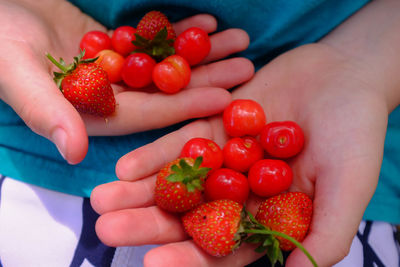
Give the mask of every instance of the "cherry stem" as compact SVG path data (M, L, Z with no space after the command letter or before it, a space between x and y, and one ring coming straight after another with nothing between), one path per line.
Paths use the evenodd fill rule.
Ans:
M306 255L313 265L314 267L318 267L318 265L314 259L311 255L304 247L302 244L290 236L286 234L279 232L271 230L265 229L261 230L255 229L249 229L245 230L246 233L261 234L271 234L273 235L282 237L288 240L294 244Z

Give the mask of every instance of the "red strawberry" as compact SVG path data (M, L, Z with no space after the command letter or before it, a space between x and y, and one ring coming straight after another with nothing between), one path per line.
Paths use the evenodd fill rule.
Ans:
M174 30L172 25L168 19L166 15L159 11L151 11L146 13L139 22L137 26L137 34L149 40L153 40L156 35L165 27L167 31L167 39L176 39L176 34Z
M209 170L209 168L200 167L202 160L202 156L195 159L183 157L185 158L179 158L169 163L162 169L160 171L157 176L155 191L155 201L158 206L163 209L172 212L184 212L190 210L203 201L203 194L202 196L203 189L202 185Z
M269 198L265 200L260 204L256 217L257 221L271 230L287 234L299 242L303 241L309 228L311 222L312 210L312 201L307 195L301 192L290 192L288 193L283 193ZM276 236L280 243L280 248L285 251L289 251L296 248L295 244L284 238Z
M167 57L176 53L173 46L176 36L175 32L172 25L166 16L162 13L158 11L150 11L140 20L136 28L137 30L135 34L136 38L132 43L137 47L136 52L146 53L151 56L157 61L161 61Z
M203 203L192 210L186 213L182 216L182 220L185 230L193 239L193 241L209 254L218 257L225 256L233 252L240 244L241 239L238 231L240 225L243 207L241 204L231 200L216 200L211 202Z
M201 204L186 213L182 216L182 220L185 231L192 237L194 242L209 254L215 256L224 256L229 254L239 247L242 242L259 244L255 251L262 253L266 252L273 267L278 260L282 265L283 261L283 255L279 244L283 244L284 248L291 246L286 242L292 242L294 247L297 247L305 253L315 267L317 266L316 262L306 249L299 243L303 239L296 240L297 236L289 230L298 230L302 233L302 239L307 231L311 216L312 205L311 201L304 193L296 193L288 193L273 197L263 202L257 214L260 220L259 222L237 202L230 200L217 200ZM269 219L274 220L280 220L288 225L282 225L278 229L265 225L269 224ZM269 217L264 215L271 214L263 209L271 204L276 210ZM297 228L289 224L291 223L297 225ZM304 225L299 226L301 221L303 221Z
M48 59L55 64L62 72L54 72L54 79L63 94L79 112L90 114L103 117L107 117L115 112L116 103L112 89L107 74L98 64L94 63L95 59L82 59L84 55L83 50L80 55L74 58L74 62L67 66L62 58L58 63L51 55L47 54Z

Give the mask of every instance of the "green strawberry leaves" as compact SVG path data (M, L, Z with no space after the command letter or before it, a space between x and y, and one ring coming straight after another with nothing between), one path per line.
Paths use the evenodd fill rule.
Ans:
M258 222L251 213L247 211L248 220L248 224L245 232L251 234L245 239L242 241L248 243L259 244L259 246L254 250L259 253L266 253L273 267L277 262L283 265L283 255L281 250L279 247L279 241L273 235L268 232L269 230L268 228Z
M171 171L174 172L165 179L171 182L180 182L184 184L189 192L194 192L192 191L198 190L202 191L203 189L202 184L210 169L205 167L200 167L203 159L201 156L195 159L193 166L189 165L185 159L180 159L179 164L171 165Z
M174 39L167 39L168 33L166 26L158 32L152 40L147 39L136 33L135 34L136 40L131 42L138 48L133 52L145 53L154 58L157 62L161 61L167 57L171 55L175 54L175 50L173 46Z
M63 79L70 74L76 69L79 64L96 62L97 58L98 57L94 58L84 59L83 58L85 54L85 50L81 50L80 54L78 56L74 57L74 62L68 65L67 65L65 61L61 57L58 61L52 57L48 52L45 56L57 67L62 71L60 72L53 72L54 76L53 80L56 82L57 86L61 89L61 84Z

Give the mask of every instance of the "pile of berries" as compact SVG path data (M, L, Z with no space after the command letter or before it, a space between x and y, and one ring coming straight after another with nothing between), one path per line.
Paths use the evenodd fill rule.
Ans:
M91 31L86 33L83 37L80 43L80 49L86 51L85 58L99 57L97 62L108 74L111 83L116 83L122 81L128 86L135 89L147 87L152 84L156 85L158 89L166 93L177 93L189 84L191 73L191 67L199 63L209 54L211 47L210 39L207 32L200 28L196 27L189 28L177 36L172 25L166 16L162 13L158 11L150 11L144 15L135 28L127 25L121 26L114 30L111 37L106 33L99 31Z
M49 53L46 57L62 71L54 73L54 79L64 95L79 112L106 118L114 113L116 108L116 103L111 84L121 82L134 89L144 89L153 84L162 92L171 94L178 92L189 84L191 76L191 67L197 65L205 59L211 50L211 43L207 32L200 28L196 27L189 28L177 36L168 18L162 13L158 11L150 11L140 20L136 28L126 25L116 28L113 32L111 38L106 32L98 31L88 31L82 38L79 45L81 52L68 66L62 58L57 62Z
M238 99L232 101L223 111L223 123L225 131L230 138L222 148L211 139L196 137L185 143L178 158L168 164L158 173L155 188L155 202L160 208L180 216L185 230L195 243L212 256L224 256L230 254L244 242L256 243L260 245L255 251L267 253L272 264L283 261L282 251L290 251L298 247L306 254L316 267L315 261L299 242L303 241L308 231L312 215L312 199L302 192L287 192L293 180L293 172L285 160L294 157L303 149L304 135L300 126L295 121L278 121L267 123L265 113L261 105L255 101L248 99ZM260 197L261 203L255 216L244 208L250 192Z

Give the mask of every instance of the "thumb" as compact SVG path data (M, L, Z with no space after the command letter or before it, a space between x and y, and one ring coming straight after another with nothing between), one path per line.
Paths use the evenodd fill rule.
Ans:
M65 160L72 164L76 164L83 160L86 154L88 147L88 139L85 126L79 114L75 109L64 97L43 65L32 63L27 64L25 60L24 64L19 64L15 62L6 68L0 66L3 70L3 74L0 80L0 97L9 105L10 105L32 131L48 139L54 143Z
M314 203L314 212L313 219L308 236L303 242L304 247L306 248L320 266L331 266L343 259L349 252L354 237L355 237L365 209L375 190L379 173L379 160L370 158L367 164L362 160L355 160L349 165L331 169L316 179ZM298 248L289 257L285 266L312 266L310 261L306 257Z

